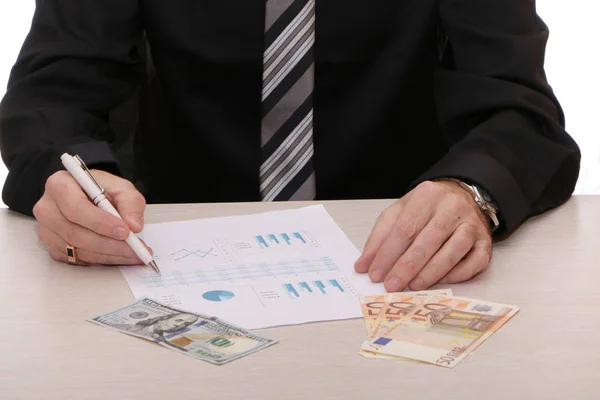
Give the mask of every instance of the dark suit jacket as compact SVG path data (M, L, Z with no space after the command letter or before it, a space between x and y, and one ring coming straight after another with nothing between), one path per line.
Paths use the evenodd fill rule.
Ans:
M441 177L457 177L486 187L499 205L503 227L499 234L510 232L530 216L560 205L571 196L579 173L580 151L565 129L562 111L545 77L543 66L548 29L536 14L534 0L345 0L317 0L315 109L314 114L315 165L318 199L399 198L421 181ZM2 196L7 205L28 215L42 194L46 178L61 167L59 156L64 152L78 153L90 166L120 172L110 145L115 136L108 123L108 113L140 87L143 71L138 42L146 34L157 76L142 88L141 120L135 140L135 169L149 203L176 202L259 201L259 183L262 62L265 0L38 0L32 27L10 77L9 87L0 109L0 146L10 172Z

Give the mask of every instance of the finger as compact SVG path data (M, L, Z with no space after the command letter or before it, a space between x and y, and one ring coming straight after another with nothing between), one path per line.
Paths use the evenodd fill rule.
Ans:
M79 259L91 265L104 265L108 266L131 265L142 265L143 263L136 257L127 257L103 254L83 249L77 249L77 255Z
M38 231L38 236L40 240L45 246L48 250L51 257L56 260L62 262L68 262L67 247L67 243L54 232L44 226L39 226ZM88 264L82 261L83 260L79 260L74 264L84 266Z
M377 221L366 243L362 254L356 262L355 265L355 271L361 273L366 273L374 259L379 249L390 232L396 220L398 214L401 208L400 204L395 204L382 212Z
M138 265L142 262L136 257L125 257L99 253L80 248L76 247L77 265ZM48 243L49 252L52 257L58 261L67 262L68 260L66 249L67 247L67 242L55 233L48 229L40 229L39 233L44 243Z
M473 247L466 257L455 266L445 277L440 280L439 284L458 283L468 281L474 277L490 264L492 253L492 243L488 238L476 241Z
M55 202L49 201L36 206L36 216L40 222L40 228L45 227L54 232L65 241L74 246L108 254L127 256L132 256L133 252L125 242L117 240L101 235L74 223L68 220L61 212L58 206Z
M110 197L114 206L125 221L135 233L141 232L143 228L143 221L146 204L145 198L135 187L131 182L121 179L118 184L112 189L108 191Z
M49 248L49 253L52 258L57 261L65 263L68 263L68 257L66 253L56 248L51 248L50 250ZM74 263L69 263L72 264L82 266L88 266L90 265L80 260L78 260L78 261Z
M125 241L119 241L99 235L89 230L74 224L69 223L65 218L64 224L68 224L68 228L63 230L67 233L63 235L56 233L66 247L67 243L81 250L86 250L107 255L120 256L130 258L137 258L137 256ZM53 239L53 236L48 232L55 233L45 226L40 226L38 233L43 242L51 246L53 242L47 242L46 239Z
M410 290L425 290L434 285L445 276L466 256L473 246L476 240L477 230L473 225L467 224L461 224L452 235L421 270L413 280L409 284Z
M374 282L381 282L388 274L394 265L411 245L433 216L433 203L428 201L419 201L419 196L412 196L405 206L400 212L389 234L385 239L374 258L370 266L369 271L370 279Z
M77 255L78 261L74 264L82 266L118 266L141 265L140 261L135 259L112 256L90 252L83 250L77 250ZM68 257L61 249L53 248L49 250L51 257L56 260L62 262L68 262Z
M73 178L67 172L67 175L56 174L49 178L47 182L47 192L55 202L62 215L69 221L86 228L101 235L118 240L125 240L129 233L129 226L121 219L97 207L89 201L86 195ZM51 219L55 219L59 217L52 212L46 216ZM59 223L56 219L53 223ZM63 223L62 229L66 229ZM57 229L57 233L62 234Z
M444 244L453 234L456 228L458 222L458 218L455 213L441 212L437 212L402 256L398 259L385 279L384 286L388 292L395 292L403 290L419 273Z

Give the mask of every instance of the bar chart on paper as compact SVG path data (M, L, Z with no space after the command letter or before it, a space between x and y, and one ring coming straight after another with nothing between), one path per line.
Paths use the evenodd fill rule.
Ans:
M274 234L276 233L271 233L264 235L256 235L255 237L256 241L261 248L266 249L273 247L284 246L298 246L309 245L308 236L306 233L295 232L285 233ZM314 239L313 242L314 245Z
M291 299L301 298L301 296L322 295L329 295L345 293L346 291L337 279L331 279L327 280L308 281L293 283L287 283L283 284L283 288Z

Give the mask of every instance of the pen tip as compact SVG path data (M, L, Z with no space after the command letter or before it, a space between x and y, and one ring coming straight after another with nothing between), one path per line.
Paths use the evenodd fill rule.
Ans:
M156 262L156 261L152 260L149 264L154 270L158 275L161 275L160 269L159 268Z

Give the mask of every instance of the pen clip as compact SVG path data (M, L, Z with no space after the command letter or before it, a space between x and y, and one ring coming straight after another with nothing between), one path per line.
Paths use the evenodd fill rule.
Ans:
M105 192L104 188L102 188L91 173L91 172L86 165L82 159L77 154L73 157L79 162L81 167L85 173L89 176L94 183L101 192L103 195Z

